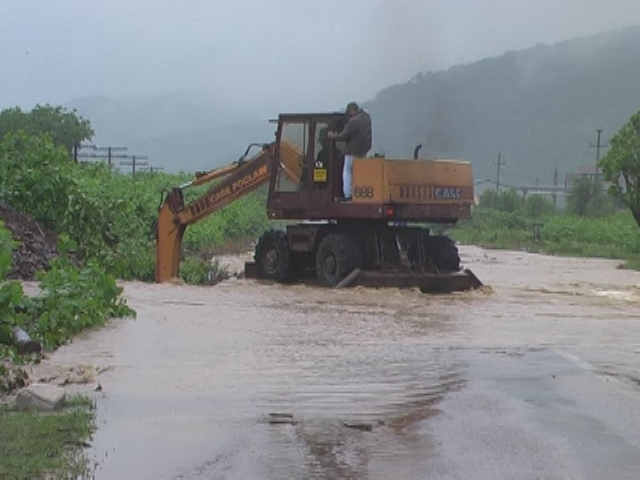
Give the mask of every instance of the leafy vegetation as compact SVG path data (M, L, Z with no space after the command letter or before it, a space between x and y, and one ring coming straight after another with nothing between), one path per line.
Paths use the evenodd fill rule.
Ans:
M0 143L0 198L18 210L30 214L59 234L66 234L75 246L75 254L81 261L90 262L118 278L151 281L154 274L154 224L163 190L186 181L190 177L184 174L142 173L134 177L111 171L103 164L73 164L64 149L56 147L47 135L31 136L22 133L10 133ZM267 220L264 204L265 191L260 191L237 200L222 211L188 228L183 243L185 258L209 255L227 241L256 237L266 226ZM187 190L187 201L204 192L206 186Z
M87 397L73 397L68 400L64 411L55 415L32 412L13 412L0 407L0 478L85 478L91 472L87 457L82 452L95 427L93 405Z
M49 272L39 272L40 294L34 297L25 296L20 283L16 281L4 281L10 264L12 243L8 231L0 226L0 327L3 343L10 344L13 327L19 327L26 331L32 338L41 341L45 348L51 349L70 340L74 334L86 329L102 325L109 318L134 316L135 312L127 306L126 302L121 296L123 288L117 286L114 279L92 261L87 262L85 266L76 267L65 255L64 243L60 245L61 255L53 261Z
M611 140L609 150L600 163L606 178L612 183L610 191L620 199L629 207L636 222L640 225L640 112L638 110Z
M0 221L0 344L7 344L11 343L12 335L12 327L18 324L18 320L16 310L23 300L24 296L22 285L16 281L4 281L11 267L12 258L11 253L14 243L10 234L2 225Z
M47 104L43 106L37 105L29 112L23 112L19 107L3 110L0 114L0 141L7 133L20 131L31 136L37 136L41 134L49 135L54 145L64 147L70 155L75 145L79 145L82 141L90 139L94 134L89 121L80 116L74 111L69 112L61 107L55 107Z
M472 210L472 219L461 223L448 233L460 242L476 244L490 248L523 249L554 254L574 255L623 259L634 268L640 261L640 231L629 212L617 211L604 215L597 209L587 208L594 203L594 198L607 201L606 195L600 193L601 197L585 196L582 200L581 214L577 214L574 209L580 204L575 200L575 207L568 207L567 212L556 212L549 200L536 196L529 196L525 199L516 196L514 191L497 194L495 191L487 191L481 196L480 205ZM577 191L582 192L583 184L576 186Z
M107 319L135 316L135 311L128 307L125 300L121 296L123 288L116 285L114 278L92 261L87 262L86 266L77 268L63 255L52 261L50 270L39 275L41 294L29 300L27 313L31 315L30 321L23 326L35 338L42 339L45 348L53 348L70 340L72 336L83 330L103 325Z
M569 196L567 200L567 211L572 214L580 216L601 217L615 213L615 206L611 197L603 192L602 184L589 177L584 177L576 180L573 185Z

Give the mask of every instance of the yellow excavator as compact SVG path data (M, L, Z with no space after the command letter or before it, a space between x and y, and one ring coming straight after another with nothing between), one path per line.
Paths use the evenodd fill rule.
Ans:
M341 201L344 144L326 139L326 131L340 131L346 119L342 113L280 114L274 143L250 146L240 160L230 165L197 175L188 183L173 188L162 200L157 223L156 282L165 282L179 275L182 240L186 227L214 213L240 197L268 183L267 215L269 219L288 221L285 228L268 230L260 237L255 249L254 261L245 265L246 276L282 282L292 282L314 276L319 284L330 287L360 285L375 287L419 288L422 292L446 292L466 290L482 286L481 282L471 271L461 269L457 246L448 236L433 234L427 224L447 225L469 217L474 198L472 168L469 162L456 160L390 159L379 157L353 159L353 199L348 202ZM209 191L185 205L183 191L187 188L213 182ZM260 152L247 159L251 148L257 146Z

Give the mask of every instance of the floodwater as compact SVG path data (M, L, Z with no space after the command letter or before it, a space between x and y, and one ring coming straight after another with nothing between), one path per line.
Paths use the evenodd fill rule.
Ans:
M97 430L88 454L96 466L95 477L110 479L263 479L352 478L356 479L491 478L640 478L640 273L618 269L616 261L564 258L461 247L462 262L488 286L478 291L434 296L413 291L360 289L332 290L306 286L269 285L250 280L230 280L212 288L128 283L124 292L139 315L136 320L115 320L105 329L85 335L54 354L48 363L59 366L86 365L109 369L95 378L103 391L92 393L97 403Z

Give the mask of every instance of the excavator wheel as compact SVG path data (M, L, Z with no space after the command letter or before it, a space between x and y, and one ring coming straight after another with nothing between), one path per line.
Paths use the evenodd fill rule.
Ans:
M452 239L443 235L431 235L426 238L425 242L426 251L434 266L441 272L456 272L460 270L460 260L457 247Z
M335 233L325 236L321 241L316 256L316 273L319 284L327 286L334 287L345 277L361 264L362 253L357 241L352 235L341 233Z
M292 280L292 274L291 255L288 244L286 232L272 229L265 232L260 238L256 246L254 257L256 264L258 278L273 280L281 282Z

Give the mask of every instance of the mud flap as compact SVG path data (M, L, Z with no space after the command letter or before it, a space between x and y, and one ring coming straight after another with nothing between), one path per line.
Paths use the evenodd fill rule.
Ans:
M258 278L257 267L255 262L245 262L245 278L257 279Z

